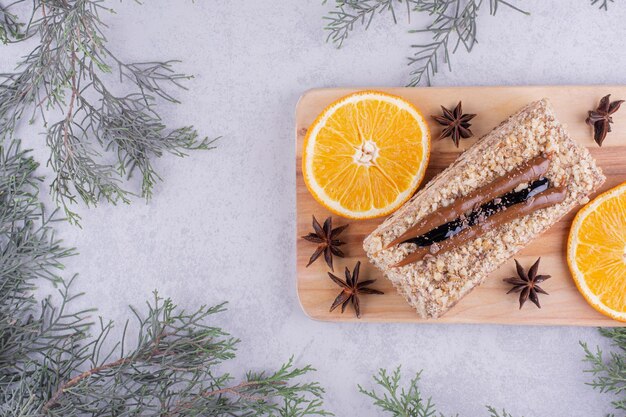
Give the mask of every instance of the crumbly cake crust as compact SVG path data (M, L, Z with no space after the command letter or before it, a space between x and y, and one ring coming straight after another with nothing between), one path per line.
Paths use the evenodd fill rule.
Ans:
M548 99L530 103L479 140L451 165L437 176L365 239L364 248L371 262L378 267L422 318L437 318L446 312L497 268L577 205L588 201L588 195L601 186L605 178L586 148L575 143L557 120ZM399 236L428 214L449 205L455 200L494 180L541 153L551 154L551 163L546 175L554 185L567 187L566 199L561 203L512 221L448 252L401 267L391 268L416 248L413 244L398 245L386 250L384 246Z

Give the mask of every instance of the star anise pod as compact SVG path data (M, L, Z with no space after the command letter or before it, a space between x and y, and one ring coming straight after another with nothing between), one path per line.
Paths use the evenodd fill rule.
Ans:
M460 100L458 104L453 110L446 109L445 107L441 106L443 116L430 116L437 122L444 127L438 139L442 139L450 136L458 149L460 140L462 138L470 138L473 134L470 129L471 124L468 122L476 116L476 114L463 114L462 109L462 103Z
M521 309L525 302L529 299L539 308L541 308L538 297L538 293L549 295L538 284L550 278L550 275L537 275L540 259L539 257L536 262L531 267L527 274L517 260L515 260L518 276L504 279L504 281L514 286L506 293L516 292L514 293L520 292L519 300Z
M348 224L332 229L332 217L328 217L325 221L322 227L313 215L312 225L315 231L301 238L319 245L310 258L307 267L310 265L323 253L326 262L332 271L334 271L333 264L333 255L340 257L345 257L344 253L338 247L346 243L336 238L348 227Z
M617 100L610 103L610 93L601 99L599 105L596 110L592 110L588 112L588 116L586 120L586 124L593 126L594 132L594 140L600 147L609 132L611 132L611 123L613 123L611 115L619 109L624 100Z
M329 272L328 275L336 284L342 287L342 291L335 299L330 308L331 312L340 305L342 314L351 300L357 317L360 318L360 309L359 294L385 294L381 291L369 288L367 287L377 280L367 280L359 283L360 261L358 261L355 266L352 275L347 267L345 269L345 281L341 279Z

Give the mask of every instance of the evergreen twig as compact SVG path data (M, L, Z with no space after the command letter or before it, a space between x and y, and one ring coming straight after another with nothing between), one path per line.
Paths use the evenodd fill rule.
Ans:
M600 10L601 9L607 11L608 11L608 4L614 2L614 0L591 0L591 5L593 6L598 5Z
M377 14L380 15L387 13L391 14L394 24L397 23L396 11L395 7L402 4L403 0L336 0L335 5L335 9L329 12L323 19L327 21L325 29L328 31L327 41L331 41L339 48L343 45L352 30L354 30L356 25L362 25L367 30ZM413 0L404 0L407 15L410 17L411 5L417 1Z
M278 412L283 407L301 405L290 416L327 415L321 408L321 396L324 390L316 383L294 383L290 382L313 370L311 367L295 368L291 359L273 374L248 373L244 382L232 383L233 378L228 374L221 374L215 369L220 363L235 358L235 348L239 341L231 337L218 327L205 324L210 317L223 310L223 305L208 308L204 306L192 313L181 311L168 299L162 299L155 293L153 301L147 304L146 317L134 310L139 330L135 347L129 349L126 339L126 324L122 340L114 345L112 350L106 351L104 347L112 329L112 323L101 323L101 330L90 346L89 352L84 359L88 369L71 371L64 381L57 386L42 407L42 411L50 416L93 415L104 410L116 409L118 414L131 411L136 415L186 416L207 415L240 415L260 416Z
M371 399L376 407L377 407L388 415L395 417L443 417L443 413L437 411L436 407L430 398L424 399L419 386L421 372L418 372L409 382L408 387L401 386L401 367L399 366L390 373L384 369L380 369L377 375L374 375L373 380L383 390L380 393L374 390L368 390L359 385L358 386L359 391ZM504 410L501 415L494 407L488 406L487 407L491 417L513 417Z
M182 83L192 77L174 71L175 61L125 63L108 48L104 32L105 25L100 16L104 12L112 12L101 0L34 0L30 17L18 21L29 22L22 26L18 23L17 10L25 7L25 0L16 0L11 4L0 8L0 40L11 44L37 37L38 45L19 62L16 71L0 74L0 139L10 140L24 117L32 123L40 117L46 129L46 142L51 151L48 163L56 173L51 185L52 194L71 222L77 223L81 218L69 207L79 199L89 205L96 205L102 198L113 203L129 201L130 192L124 188L123 181L139 171L141 177L141 196L149 200L155 184L160 178L153 166L153 159L167 153L182 157L190 150L211 148L213 140L200 139L192 125L168 130L157 111L158 99L173 103L179 103L169 89L184 88ZM110 75L116 75L127 93L115 94ZM106 153L114 154L117 160L114 164L106 160Z
M291 359L274 373L248 372L243 382L234 382L234 377L219 370L223 362L234 359L238 341L210 322L214 315L224 310L223 304L187 312L178 308L168 299L162 299L156 293L143 312L132 308L136 321L134 342L130 342L131 325L126 323L119 341L114 342L113 323L99 319L99 329L93 329L90 319L93 310L75 311L73 301L77 296L70 292L71 280L66 283L60 275L63 259L75 253L55 238L51 225L57 218L45 216L38 198L38 187L41 179L35 176L36 162L13 141L8 146L0 145L0 416L42 417L153 416L300 416L329 415L322 408L323 389L316 382L297 382L313 369L309 366L296 368ZM59 288L58 296L45 298L39 307L33 293L43 279Z
M84 335L88 311L69 313L67 306L75 296L69 294L71 282L65 283L59 274L63 266L60 261L74 254L73 249L64 248L61 241L56 238L52 226L56 219L55 215L46 216L38 199L38 187L41 179L35 176L37 164L27 152L21 150L19 142L13 142L7 145L0 145L0 388L17 375L31 373L27 365L30 360L46 353L58 354ZM58 288L61 304L55 308L48 296L38 305L32 293L40 280L48 281Z
M617 349L611 352L607 355L598 347L593 351L589 348L587 344L580 342L585 352L585 356L584 360L590 365L590 369L585 371L594 375L593 380L587 384L601 392L610 394L617 398L611 402L616 410L626 411L626 328L601 328L600 333L604 336L609 338Z
M431 417L437 414L436 408L430 398L424 399L421 394L418 384L420 379L421 373L417 373L414 378L410 381L408 389L400 388L401 372L400 366L390 374L384 369L380 369L378 374L373 377L376 384L380 386L383 390L382 395L373 390L366 390L360 385L358 385L359 392L371 398L377 407L395 417Z
M489 406L487 406L487 409L490 414L489 413L489 417L514 417L505 410L504 409L500 412L493 407Z
M0 42L6 44L17 39L21 38L21 30L23 25L19 23L16 15L12 13L8 7L5 7L0 4Z
M467 52L471 52L477 41L477 22L480 10L485 0L336 0L334 9L324 18L328 21L325 28L328 32L327 40L332 42L340 48L358 23L367 29L376 15L388 13L392 16L393 22L397 23L395 7L404 6L409 17L411 12L423 12L432 17L433 21L423 29L410 30L410 33L429 35L429 42L410 45L416 50L407 63L411 68L409 86L416 86L424 82L430 85L431 79L439 70L439 64L444 63L451 71L450 55L455 53L461 45ZM492 16L496 15L499 6L505 6L523 14L529 14L507 0L489 0L490 12Z

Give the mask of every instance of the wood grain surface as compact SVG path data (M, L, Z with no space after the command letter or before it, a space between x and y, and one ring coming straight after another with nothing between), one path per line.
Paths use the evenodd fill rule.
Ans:
M384 295L366 295L361 297L362 321L449 323L492 323L538 325L570 325L609 326L626 325L612 320L595 311L578 292L569 273L565 257L565 246L570 225L578 207L515 256L527 268L541 256L541 273L553 276L541 286L551 295L543 296L541 310L529 302L519 311L517 294L505 295L509 287L501 279L515 275L514 260L510 260L441 318L434 320L421 319L376 268L368 262L361 242L383 219L355 221L333 216L334 226L351 223L341 237L348 243L342 247L348 257L335 259L335 275L342 275L346 266L352 268L358 259L362 262L361 273L362 279L377 279L373 287L385 291ZM626 108L613 115L613 129L600 149L593 141L591 128L585 124L587 111L595 107L602 96L611 93L613 99L626 99L626 86L523 86L516 87L382 88L371 88L401 96L415 104L427 118L433 139L439 135L440 129L428 116L440 113L440 104L450 108L462 99L464 112L479 114L472 122L473 138L462 141L459 149L455 148L451 140L433 141L431 158L423 185L457 158L459 154L513 113L529 102L546 97L553 103L558 117L575 140L588 148L607 177L601 192L626 181ZM321 111L333 101L347 94L364 89L344 88L310 90L301 97L296 110L296 185L297 207L296 214L297 232L296 270L298 296L304 312L313 319L329 321L356 321L351 305L343 315L337 310L329 313L329 307L340 290L327 276L328 269L322 257L306 269L308 260L316 245L299 238L310 232L312 214L322 221L331 214L313 199L304 184L301 167L302 145L307 129Z

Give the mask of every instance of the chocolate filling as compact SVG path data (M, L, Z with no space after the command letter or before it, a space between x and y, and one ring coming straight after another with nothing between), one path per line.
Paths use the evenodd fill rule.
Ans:
M550 159L548 155L542 154L522 164L494 181L479 188L467 195L459 198L450 205L442 208L426 216L415 225L407 230L400 236L391 242L386 247L388 248L425 233L440 225L445 224L454 220L477 207L497 198L512 190L516 189L520 184L529 183L541 178L547 171L550 164Z
M564 201L567 193L565 187L553 187L541 192L521 203L514 204L508 208L501 210L472 226L467 227L455 235L438 243L433 243L432 245L419 247L405 258L393 266L398 267L422 260L429 255L438 255L454 249L467 242L477 238L500 226L518 218L528 215L538 210L550 207Z
M563 187L554 188L548 178L543 177L551 163L548 155L542 154L522 164L494 181L479 188L467 195L459 198L451 204L426 216L386 246L388 248L397 244L413 243L419 247L394 266L401 266L421 260L430 255L437 255L451 250L496 228L517 218L525 216L535 211L561 203L565 199L566 191ZM526 183L529 185L518 190L519 186Z
M546 191L550 186L550 181L546 178L541 178L530 183L528 187L518 191L513 190L482 205L476 208L467 215L463 215L451 221L441 225L419 236L407 239L399 243L413 243L419 246L429 246L435 243L443 241L456 235L467 228L475 225L496 213L517 204L524 202L540 193Z

